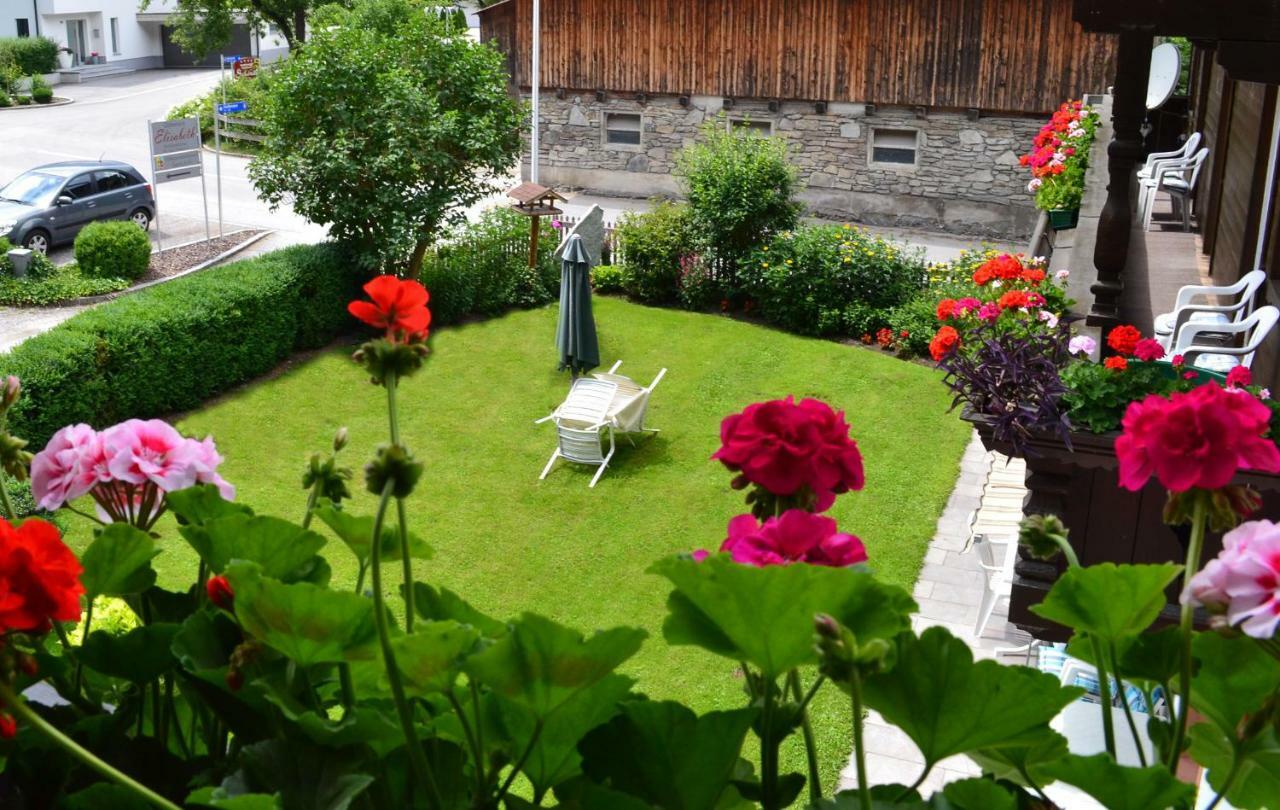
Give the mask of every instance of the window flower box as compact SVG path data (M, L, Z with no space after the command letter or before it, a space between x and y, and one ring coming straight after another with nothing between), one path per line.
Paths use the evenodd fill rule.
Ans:
M1079 207L1074 209L1066 210L1061 209L1048 211L1050 225L1057 231L1071 230L1077 227L1079 218Z

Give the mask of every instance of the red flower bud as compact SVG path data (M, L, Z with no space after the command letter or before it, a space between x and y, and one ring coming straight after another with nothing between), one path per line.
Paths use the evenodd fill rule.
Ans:
M17 725L15 719L10 715L6 713L0 713L0 738L7 739L12 739L16 736L17 730Z
M225 577L220 575L209 578L206 583L206 590L210 602L220 609L232 610L234 598L234 593L229 583Z

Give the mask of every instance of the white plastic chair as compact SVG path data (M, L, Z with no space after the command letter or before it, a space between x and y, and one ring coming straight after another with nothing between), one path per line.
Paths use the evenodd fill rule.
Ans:
M978 564L984 579L983 595L974 632L979 639L985 631L996 606L1002 598L1009 598L1017 555L1018 541L1016 537L996 538L983 534L975 534L972 539L972 545L978 556Z
M1152 177L1158 164L1164 162L1184 160L1188 159L1194 155L1202 139L1202 135L1199 131L1189 136L1182 146L1176 150L1167 152L1153 153L1148 155L1143 168L1138 171L1137 175L1140 180Z
M1174 355L1182 355L1187 365L1214 372L1225 373L1238 366L1250 367L1256 352L1280 319L1280 311L1274 306L1267 305L1258 309L1246 318L1238 322L1225 324L1204 324L1188 323L1181 328L1173 351ZM1240 336L1243 343L1241 347L1211 343L1197 342L1200 337L1209 335L1224 335L1229 339Z
M1160 190L1166 191L1174 202L1180 202L1184 232L1190 232L1190 202L1195 189L1199 174L1209 153L1209 148L1202 148L1190 158L1184 161L1173 160L1166 162L1159 162L1154 169L1151 177L1141 180L1140 206L1144 210L1143 227L1145 232L1150 230L1155 199Z
M608 430L609 448L606 454L602 446L602 429L609 428L608 411L619 389L616 383L580 377L573 385L567 398L551 415L535 421L536 425L550 420L555 422L557 433L557 445L538 480L546 479L557 459L562 458L570 462L593 465L599 468L588 486L594 489L616 450L612 428Z
M1173 311L1159 315L1154 320L1154 333L1167 352L1175 341L1174 337L1186 323L1207 324L1225 324L1240 321L1252 314L1257 293L1266 280L1266 273L1260 269L1247 274L1234 284L1225 286L1208 286L1190 285L1182 287L1178 292ZM1221 304L1197 303L1197 298L1213 296L1230 302Z
M593 375L598 380L615 383L618 387L618 392L613 405L608 412L608 417L613 428L626 435L634 447L630 434L635 433L659 433L658 429L645 427L645 420L648 404L652 393L667 373L667 368L662 368L648 386L641 387L630 378L616 373L623 362L618 360L606 373L597 373Z

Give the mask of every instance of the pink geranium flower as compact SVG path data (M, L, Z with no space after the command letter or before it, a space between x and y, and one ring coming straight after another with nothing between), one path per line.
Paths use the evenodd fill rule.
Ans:
M187 439L196 483L215 485L224 500L234 500L236 491L235 487L224 479L218 474L217 469L224 459L218 452L212 437L207 437L202 441Z
M999 318L1001 311L1000 305L994 303L985 303L980 308L978 312L978 317L982 320L990 322L994 322Z
M1226 384L1228 388L1241 388L1251 384L1252 378L1250 369L1244 366L1237 366L1229 371L1226 377Z
M194 452L190 443L171 426L162 420L141 420L133 419L110 428L102 436L103 447L108 458L107 465L112 476L117 480L137 485L143 484L149 481L165 492L180 490L192 486L196 481L197 471L194 464Z
M965 297L956 301L954 311L957 316L962 316L981 307L982 303L979 299L972 297Z
M1134 349L1134 357L1140 361L1149 362L1161 359L1165 356L1165 350L1157 340L1148 338L1138 341Z
M1270 409L1252 397L1233 396L1212 382L1186 393L1176 392L1168 399L1155 395L1130 403L1123 420L1123 433L1115 442L1121 486L1133 491L1141 490L1153 474L1171 492L1181 492L1194 488L1211 490L1227 486L1240 468L1280 473L1280 451L1270 439L1264 437L1271 415Z
M721 461L728 469L740 472L745 479L778 496L791 496L806 486L818 496L861 489L865 483L862 458L842 412L836 412L827 404L814 399L803 399L798 404L792 396L784 399L750 405L741 413L728 416L721 425L722 446L712 457Z
M1223 537L1223 552L1191 578L1182 599L1186 603L1205 606L1213 611L1224 613L1232 626L1239 626L1244 633L1257 638L1269 639L1275 636L1280 622L1280 526L1268 520L1243 523Z
M793 508L760 524L753 515L739 515L728 523L728 536L719 550L730 553L735 562L760 567L800 562L833 567L846 567L868 561L864 544L855 536L838 532L836 521L830 518Z
M99 435L87 424L77 424L62 428L52 437L44 449L33 457L31 468L31 482L33 497L39 507L49 511L56 510L68 501L78 498L89 492L97 481L97 474L92 462L93 455L100 450Z

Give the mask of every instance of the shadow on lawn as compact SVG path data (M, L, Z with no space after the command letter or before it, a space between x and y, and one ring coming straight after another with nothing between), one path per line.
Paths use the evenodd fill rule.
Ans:
M671 442L662 433L634 437L636 447L632 447L624 435L618 435L616 441L616 452L596 487L599 491L609 481L637 479L648 470L669 466L676 463L671 451ZM585 488L597 471L598 467L558 459L546 479L537 483L549 483L559 478L568 483L579 484ZM548 444L548 455L555 445Z

